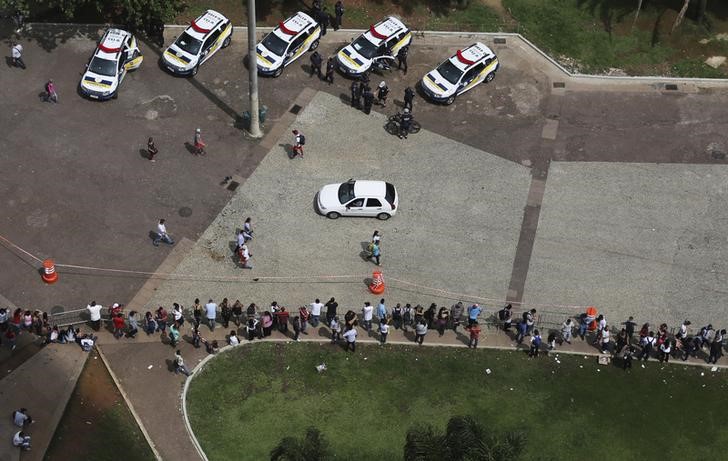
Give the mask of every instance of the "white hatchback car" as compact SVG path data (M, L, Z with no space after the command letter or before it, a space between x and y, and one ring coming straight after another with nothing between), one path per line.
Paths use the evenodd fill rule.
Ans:
M411 45L412 34L405 24L394 16L390 16L376 24L370 26L369 30L362 34L350 44L341 49L337 55L337 64L341 72L350 77L357 77L369 70L374 62L381 59L393 59L402 47Z
M256 47L256 59L258 71L261 75L277 77L281 75L284 68L300 57L307 51L315 50L319 44L321 28L310 16L302 12L298 13L283 21L260 42Z
M105 33L87 66L86 70L81 79L79 86L80 93L92 99L105 100L117 97L119 86L128 72L137 69L141 64L143 59L135 37L129 32L115 28L111 28Z
M342 216L353 216L376 217L381 220L386 220L396 214L398 203L398 195L395 187L391 184L383 181L357 180L350 179L348 182L326 185L318 192L316 203L320 213L331 219L336 219Z
M195 76L200 66L213 56L217 51L230 45L233 31L231 21L219 12L212 10L208 10L192 21L190 26L165 50L162 56L162 65L173 74L183 76Z

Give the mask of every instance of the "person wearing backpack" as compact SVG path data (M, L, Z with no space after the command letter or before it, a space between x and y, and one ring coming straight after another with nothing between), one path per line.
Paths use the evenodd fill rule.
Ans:
M538 355L542 340L538 329L534 329L533 335L531 339L531 343L529 353L529 357L537 357Z
M304 155L303 151L303 147L306 141L304 134L296 130L291 131L294 135L294 145L292 151L293 154L292 157L293 158L300 155L302 159Z
M513 306L509 303L502 309L498 313L498 319L502 322L502 326L503 330L507 332L511 328L512 320L512 314L511 310Z

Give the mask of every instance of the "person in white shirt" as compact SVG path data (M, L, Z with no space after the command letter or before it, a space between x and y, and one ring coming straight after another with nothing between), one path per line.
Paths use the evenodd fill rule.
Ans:
M215 322L217 314L217 304L213 302L210 298L208 302L205 306L206 318L207 318L209 327L212 332L215 328Z
M23 69L27 68L22 59L23 48L21 44L13 42L11 53L14 65Z
M363 326L369 335L372 326L373 312L374 309L369 302L365 302L365 304L362 310Z
M252 255L250 253L246 243L240 246L239 251L240 263L243 268L247 269L251 269L254 267L250 263L250 259Z
M25 408L21 408L13 412L13 420L15 425L22 428L32 423L33 421L29 414L26 412L29 411Z
M28 451L31 449L31 437L22 431L18 431L20 432L15 433L13 437L13 445Z
M352 349L350 350L355 353L355 345L356 341L357 331L355 327L351 327L346 331L344 332L343 336L346 341L346 350Z
M386 342L387 336L390 328L388 324L386 319L380 321L379 325L380 341L379 345L384 345Z
M340 333L341 329L339 323L338 316L336 316L331 319L330 326L332 336L331 339L331 343L333 344L337 343L340 339Z
M243 228L242 233L246 242L253 239L253 233L254 233L252 229L251 218L249 217L245 220Z
M168 244L173 245L174 243L173 239L168 235L165 223L165 219L160 219L157 228L157 235L153 242L154 246L159 246L160 241L163 241Z
M240 342L235 331L231 330L228 340L228 344L232 346L238 346Z
M320 319L321 311L324 305L320 301L317 297L314 302L310 304L310 309L311 317L310 321L311 325L315 328L319 325Z
M99 331L101 323L101 312L103 308L102 306L98 304L93 300L88 306L87 304L87 309L89 312L91 325L94 331Z
M609 327L605 325L602 331L601 336L601 353L606 354L610 352L610 348L611 334L609 330Z
M243 245L244 245L246 240L244 235L244 231L240 230L237 234L236 237L236 253L238 253Z

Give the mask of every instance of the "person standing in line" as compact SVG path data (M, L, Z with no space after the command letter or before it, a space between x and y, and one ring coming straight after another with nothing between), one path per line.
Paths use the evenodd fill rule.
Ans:
M159 243L162 241L170 245L174 245L174 242L167 232L165 221L165 219L160 219L157 226L157 235L154 240L153 243L154 246L159 246Z
M155 145L154 141L152 137L149 137L147 145L147 149L148 159L152 162L157 162L154 158L154 156L158 154L158 150Z
M341 333L340 335L341 328L339 323L338 316L334 316L329 323L329 326L331 330L331 343L334 344L340 341Z
M56 87L52 79L49 79L45 86L46 96L46 100L50 102L57 103L58 103L58 96Z
M240 327L243 314L243 305L238 298L233 305L231 309L232 319L236 326L236 327Z
M210 331L214 331L217 314L217 304L213 302L210 298L208 302L205 306L205 312L208 324Z
M326 71L325 78L324 80L329 83L329 85L333 84L334 82L335 64L334 57L332 56L328 58L326 66Z
M333 27L335 31L341 28L342 22L342 18L344 14L344 8L342 0L338 0L335 5L335 18Z
M567 318L565 322L562 323L561 332L562 342L566 342L567 344L571 344L571 342L573 331L573 323L571 318Z
M357 331L355 327L349 326L345 332L344 332L343 336L346 341L346 351L350 350L355 353L356 341Z
M371 336L371 331L373 315L373 311L374 309L369 302L365 302L362 311L363 326L369 336Z
M254 232L252 228L252 219L251 217L247 217L243 225L243 229L242 231L243 237L245 241L243 242L245 243L248 241L253 239L253 234Z
M305 305L299 306L299 313L301 333L308 335L307 330L306 332L308 322L311 317L310 313L308 309ZM312 324L313 326L313 321Z
M437 314L436 321L436 326L440 337L442 337L449 323L449 312L447 308L443 306L439 310Z
M646 361L648 360L650 356L654 346L656 342L653 331L649 331L647 335L643 338L641 342L642 350L638 359Z
M194 138L194 155L206 155L205 149L206 145L203 140L201 134L201 129L196 127Z
M479 337L482 331L480 327L478 321L468 326L470 340L469 341L468 347L473 349L477 348L478 343L479 341Z
M358 81L354 80L351 84L351 107L358 109L362 108L361 107L361 99L360 86Z
M531 343L529 353L529 357L537 357L539 353L540 346L542 341L540 333L538 329L533 330L533 335L531 339Z
M385 81L381 81L377 89L377 96L378 104L385 108L386 108L386 103L389 92L389 88Z
M507 332L510 330L512 323L512 304L509 303L501 309L498 313L498 318L502 323L503 331Z
M717 330L710 345L710 352L709 354L708 363L716 364L721 355L722 355L723 341L726 334L726 329Z
M387 336L390 328L387 321L385 316L384 320L380 318L379 328L380 340L380 345L384 345L386 342Z
M481 313L483 309L479 306L480 305L476 303L474 304L468 308L468 325L470 326L477 322L478 321L478 317Z
M370 115L371 111L374 100L374 95L368 85L364 89L363 96L364 108L363 110L365 114Z
M305 137L302 133L297 130L293 130L292 132L294 136L294 144L292 150L292 154L293 152L292 159L300 155L301 159L305 156L303 151L305 143Z
M240 341L235 330L231 330L228 337L228 344L231 346L236 346L240 344Z
M415 326L415 331L416 335L415 342L422 346L424 338L428 330L426 322L423 320L418 321Z
M220 309L220 314L223 326L226 330L229 326L229 325L232 314L231 308L229 304L228 298L225 297L219 305ZM183 322L183 317L181 314L180 317ZM175 314L175 318L178 316Z
M179 349L177 349L175 355L174 361L175 365L175 372L176 374L181 372L187 376L191 376L191 373L185 365L184 360Z
M415 96L415 92L412 88L408 86L405 90L404 95L404 109L409 109L410 113L413 109L413 101Z
M138 315L137 311L131 310L128 315L128 330L126 334L126 338L134 338L138 332Z
M279 310L274 314L276 319L276 323L278 327L279 332L286 334L288 330L289 313L284 306L280 306Z
M397 55L398 65L398 69L404 68L404 75L406 75L408 70L407 59L409 49L408 45L400 48Z
M316 73L320 80L322 77L321 71L321 67L323 60L321 56L318 51L314 51L310 58L311 69L310 74L310 78Z
M605 326L601 334L601 353L606 354L610 353L611 345L611 333L608 326Z
M89 311L90 319L91 326L94 331L99 331L101 324L101 311L103 308L103 306L98 304L93 300L91 303L87 305L87 310Z
M337 311L338 303L336 302L334 297L330 297L332 298L325 304L326 310L326 318L327 324L330 324L333 318L337 316Z
M398 302L392 310L392 322L395 330L399 330L402 326L403 322L403 310L401 304Z
M12 42L11 54L14 67L19 67L22 69L26 69L26 66L22 58L23 49L22 45L16 42Z
M537 312L535 308L524 313L524 319L527 327L526 331L526 335L531 335L535 327L536 312Z
M195 326L199 327L201 323L202 318L203 314L203 307L200 302L199 298L195 298L192 309L193 311L193 321L195 325Z
M314 302L310 304L311 324L314 328L318 327L320 320L321 311L324 305L320 301L317 297Z
M672 341L668 340L664 342L659 346L660 354L660 362L669 362L669 358L672 351L671 344L671 342Z
M382 322L386 322L388 317L388 314L384 298L381 298L377 308L377 316L380 323Z
M410 303L406 303L403 309L402 316L402 328L403 332L407 332L409 327L412 322L412 316L413 316L411 304Z
M173 302L173 307L172 312L174 321L177 322L180 327L184 324L184 317L183 308L180 304L175 302L174 304ZM225 298L224 302L226 302L227 298Z
M174 320L169 326L169 334L170 344L172 348L176 347L178 343L181 336L179 329L179 324Z
M155 319L157 327L157 331L161 332L161 336L164 337L167 335L166 331L168 319L168 314L166 310L165 310L163 306L159 306L156 312L156 317Z
M298 342L301 331L301 320L299 316L294 316L291 323L293 328L294 334L293 340Z
M122 313L118 313L112 318L113 330L113 335L117 340L123 336L124 336L125 322Z
M622 322L626 331L628 339L628 344L632 344L632 341L637 324L634 320L633 316L629 316L628 320L624 322Z
M317 20L321 28L321 37L323 37L327 34L327 30L330 22L330 16L327 11L327 8L324 6L322 11L319 14Z

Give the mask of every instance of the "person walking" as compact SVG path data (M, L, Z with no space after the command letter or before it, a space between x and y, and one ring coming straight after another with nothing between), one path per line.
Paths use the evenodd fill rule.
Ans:
M426 322L423 320L420 321L415 324L415 331L416 335L415 342L422 346L424 339L424 338L427 333L428 330Z
M216 323L217 311L217 304L212 301L214 300L209 299L207 304L204 306L205 312L206 317L210 331L214 331Z
M87 305L87 309L89 312L91 326L94 331L99 331L101 323L101 311L103 308L103 306L98 304L94 301Z
M335 11L334 22L333 27L335 31L341 28L343 15L344 15L344 8L342 0L338 0L335 5Z
M348 326L346 331L343 334L343 336L346 341L346 351L350 350L355 353L356 341L357 331L354 326Z
M52 79L49 79L45 86L46 100L47 101L55 103L58 103L58 96L57 92L56 87Z
M247 269L251 269L254 267L250 264L250 260L252 255L249 251L248 245L244 243L239 249L240 265L241 263L242 268Z
M175 353L174 363L175 365L175 372L176 374L181 372L187 376L191 376L191 373L185 365L184 360L179 349L177 349Z
M153 246L159 246L159 243L162 241L170 245L174 245L174 242L167 232L166 225L166 219L160 219L157 226L157 235L153 241Z
M369 86L366 86L364 90L363 96L364 108L364 113L368 115L371 113L372 106L374 102L374 95Z
M408 86L405 90L404 95L404 107L405 109L409 109L410 113L413 109L413 101L415 96L415 92L412 88Z
M243 225L242 233L245 242L244 243L248 241L253 239L253 236L254 232L252 228L252 219L251 217L247 217Z
M384 345L386 342L388 334L390 328L386 319L387 318L383 319L380 318L379 328L380 340L380 345Z
M158 150L155 145L154 141L152 137L148 137L147 149L148 159L152 162L157 162L154 158L154 156L158 154Z
M16 42L12 42L11 55L13 61L13 65L22 69L26 69L26 66L22 58L23 49L22 45Z
M378 267L380 264L381 250L379 244L377 243L372 242L371 244L370 242L371 255L370 257L376 264Z
M407 139L410 130L412 125L413 117L408 108L404 108L400 120L399 135L398 135L400 139Z
M194 155L206 155L205 149L206 145L203 141L200 128L196 128L194 136Z
M316 73L320 80L322 77L321 71L321 67L323 60L321 56L318 51L314 51L310 58L311 67L310 76L311 77Z
M408 45L400 48L397 55L398 65L398 70L404 68L403 72L406 76L408 68L407 61L409 47Z
M358 81L354 80L351 85L351 107L358 109L362 108L361 107L361 99L360 86Z
M475 322L467 327L469 334L469 342L468 347L473 349L477 348L479 337L481 332L481 328L478 322Z
M329 85L333 84L334 82L335 64L334 57L332 56L328 58L326 66L326 72L324 80L329 83Z
M298 130L293 129L292 133L294 136L294 144L292 150L292 158L299 156L302 158L304 157L304 151L303 153L305 142L305 137L303 133Z

